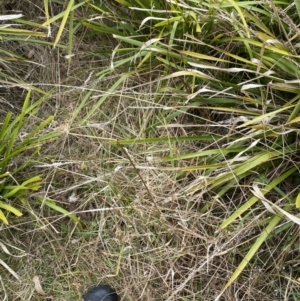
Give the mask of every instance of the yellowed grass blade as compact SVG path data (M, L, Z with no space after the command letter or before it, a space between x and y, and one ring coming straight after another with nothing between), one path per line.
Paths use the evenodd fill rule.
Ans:
M65 11L64 10L64 15L61 23L55 40L54 43L53 47L57 46L56 45L59 41L61 37L62 33L64 29L70 13L72 8L74 4L74 0L70 0L68 5Z

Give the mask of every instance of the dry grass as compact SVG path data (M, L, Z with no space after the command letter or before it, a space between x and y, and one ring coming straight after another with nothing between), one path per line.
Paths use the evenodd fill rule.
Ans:
M156 90L155 82L150 86L153 74L130 79L122 89L107 99L83 126L80 122L86 113L84 108L77 114L81 100L91 88L96 90L86 105L91 108L112 84L114 77L97 84L94 73L109 65L110 58L101 57L98 61L88 55L91 50L103 49L93 38L87 39L80 33L74 37L75 55L69 67L62 50L40 47L30 49L25 44L20 52L25 53L33 51L34 61L43 66L17 66L20 78L29 74L28 80L44 90L55 88L55 93L40 109L40 119L52 114L56 117L49 130L60 129L64 132L62 137L41 150L40 159L29 172L44 172L44 188L37 194L43 198L50 197L67 210L76 210L84 225L82 230L68 219L36 201L35 194L29 201L33 214L15 220L8 226L0 225L2 241L16 257L8 255L1 251L1 256L20 277L19 283L0 265L1 279L0 286L1 300L17 301L40 300L55 300L64 301L79 300L82 293L90 286L100 282L112 285L124 301L141 300L145 301L160 300L207 301L215 299L243 257L241 250L255 239L264 220L264 212L259 210L248 213L253 218L236 220L237 227L228 230L216 231L226 216L246 199L247 189L241 186L231 192L231 197L220 199L213 194L198 193L186 195L183 188L204 174L196 170L187 177L178 175L178 171L163 169L176 167L169 163L159 162L156 158L176 154L197 151L200 145L194 142L180 143L134 144L122 147L108 143L113 139L140 137L143 130L155 122L165 120L158 107L165 105ZM285 253L277 252L276 247L287 234L276 233L267 242L241 276L224 294L220 300L228 301L239 300L295 300L299 297L298 268L299 252L293 247L299 231L296 226L290 231L292 251L287 249ZM155 133L158 137L172 137L186 132L197 134L217 129L204 126L208 117L206 112L191 111L172 126L160 126ZM38 8L43 2L26 1L27 5L18 4L20 9L33 20L43 17L42 11ZM19 95L19 102L23 99L19 88L10 88L10 93L4 92L6 101L1 110L6 111L12 99ZM33 283L33 276L38 276L45 295L38 294ZM208 202L213 203L207 212L201 214L200 209ZM177 164L183 166L197 163L183 161ZM288 258L287 263L284 270L279 264ZM53 9L60 10L60 5L52 3ZM106 48L114 41L105 41ZM224 127L217 130L228 132L228 128ZM37 123L34 119L28 128Z

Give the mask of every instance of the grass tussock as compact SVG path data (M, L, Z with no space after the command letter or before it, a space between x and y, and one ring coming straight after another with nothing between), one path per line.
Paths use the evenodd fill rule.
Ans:
M299 107L299 6L296 2L266 1L95 1L44 1L1 4L1 15L23 14L12 19L0 19L0 59L3 69L0 75L0 113L3 117L0 126L0 202L1 216L0 287L4 300L79 300L87 287L101 282L114 286L123 301L139 300L299 300L299 164L298 139ZM39 183L33 189L25 187L37 174Z

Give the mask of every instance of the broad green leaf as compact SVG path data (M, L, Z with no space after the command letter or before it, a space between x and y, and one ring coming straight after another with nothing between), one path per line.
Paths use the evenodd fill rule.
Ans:
M0 202L0 208L4 209L11 212L18 217L22 216L22 212L21 212L17 209L10 205L6 204L2 202Z
M41 179L42 179L40 175L39 175L32 177L25 181L21 184L22 186L28 188L32 190L34 190L34 191L39 189L41 184Z
M0 221L1 219L3 223L7 225L9 224L7 219L2 210L0 208Z
M3 187L4 190L8 190L9 191L3 194L3 198L18 197L20 193L22 196L26 191L30 190L34 190L34 191L39 189L41 185L41 177L39 176L35 176L25 181L20 185L7 186Z

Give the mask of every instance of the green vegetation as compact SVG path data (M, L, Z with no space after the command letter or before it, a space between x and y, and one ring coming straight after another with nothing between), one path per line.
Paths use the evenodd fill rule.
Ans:
M29 0L17 5L24 16L0 23L0 58L4 69L0 75L4 95L0 136L0 179L3 258L0 262L5 270L2 280L4 293L11 299L17 296L22 300L43 294L62 300L75 300L89 286L98 282L111 283L125 300L298 300L300 296L299 285L299 229L300 185L298 153L300 78L299 28L300 8L298 1L193 1L132 0L98 1L44 1L36 8ZM8 251L7 247L25 250L18 255ZM12 107L8 105L16 96L21 105ZM22 280L22 285L12 282L11 275ZM6 5L1 15L10 15ZM24 90L28 91L24 101L22 97ZM13 22L19 26L4 25ZM26 136L22 131L26 123ZM20 216L24 210L30 214Z

